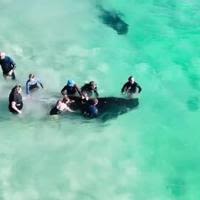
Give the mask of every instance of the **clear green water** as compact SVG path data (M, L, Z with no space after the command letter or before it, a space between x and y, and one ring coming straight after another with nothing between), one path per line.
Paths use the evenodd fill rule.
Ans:
M119 96L120 87L131 73L143 87L143 91L140 97L140 108L103 124L84 121L80 119L68 118L51 119L47 117L48 107L45 103L35 103L26 101L24 113L21 117L12 116L7 110L7 97L13 82L5 81L0 76L0 199L5 200L131 200L196 200L200 198L200 183L199 110L200 98L199 94L200 86L200 2L196 0L167 0L159 1L129 0L81 1L63 0L57 1L37 0L33 1L23 0L0 0L0 48L11 55L17 61L17 72L18 82L24 85L28 74L32 71L44 81L45 89L40 95L56 97L68 78L72 78L80 84L93 79L97 81L102 96ZM123 18L129 25L129 33L124 36L117 35L115 31L101 23L97 17L98 12L95 8L95 4L103 4L105 8L116 10L124 14Z

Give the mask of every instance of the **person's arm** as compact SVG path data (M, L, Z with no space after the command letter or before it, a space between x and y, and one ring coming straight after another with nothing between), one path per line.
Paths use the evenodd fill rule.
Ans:
M75 111L73 110L72 110L68 105L66 108L66 111L73 112Z
M37 80L37 83L42 87L40 88L44 88L43 83L42 85L41 81Z
M141 86L137 83L138 92L139 94L142 90Z
M14 110L20 114L22 113L21 110L19 110L16 106L16 102L14 101L12 101L11 105Z
M124 93L126 86L127 88L127 83L125 83L122 88L121 91L122 95Z
M26 94L29 95L30 94L29 85L29 81L27 81L26 84Z
M97 99L99 96L97 89L97 86L94 90L94 92L96 96Z
M84 84L81 88L81 92L83 92L85 88L85 86Z
M62 90L61 89L61 93L62 95L67 94L67 86L64 86Z
M16 64L9 56L9 59L12 69L15 69L16 68Z
M86 93L87 89L86 90L87 86L85 83L85 85L81 87L81 98L87 100L90 98L87 96L87 91Z
M78 86L76 84L75 87L80 96L82 97L83 95L80 90Z

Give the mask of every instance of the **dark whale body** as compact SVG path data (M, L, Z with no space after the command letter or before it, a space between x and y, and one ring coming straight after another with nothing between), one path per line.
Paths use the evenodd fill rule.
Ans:
M114 97L100 97L99 99L98 97L98 102L97 106L98 110L98 119L102 119L104 121L110 119L115 118L122 114L126 113L131 110L135 108L139 105L139 101L138 98L133 99L129 99ZM81 113L84 113L91 101L85 102L79 97L70 97L74 102L71 106L72 109L81 111Z
M127 34L128 30L128 24L122 20L120 16L114 11L110 11L106 10L101 7L99 8L100 10L100 14L99 16L102 22L108 26L114 29L117 33L121 35L123 34Z
M98 110L98 119L105 121L109 119L115 118L122 114L126 113L135 108L139 105L139 101L138 98L133 99L129 99L114 97L100 97L99 99L98 97L98 102L97 106ZM78 113L84 116L84 114L83 114L87 109L90 104L90 100L88 101L83 100L79 97L75 96L70 96L70 99L74 102L70 104L70 108L77 112ZM61 112L57 112L57 110L55 106L50 110L50 115L56 115L61 114Z

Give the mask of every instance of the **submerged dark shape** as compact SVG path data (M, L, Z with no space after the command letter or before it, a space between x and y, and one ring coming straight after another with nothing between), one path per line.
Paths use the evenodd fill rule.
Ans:
M115 118L122 114L123 114L135 108L139 105L139 101L138 98L133 99L129 99L114 97L100 97L102 98L98 98L98 102L97 106L98 110L98 114L97 118L102 120L105 121L109 119ZM83 101L80 97L70 97L70 99L74 100L74 102L71 106L71 109L78 110L82 113L87 109L88 103Z
M106 10L101 7L99 7L100 11L100 16L99 16L103 23L109 26L115 30L119 34L127 34L128 30L128 24L121 19L118 13L114 11L110 11Z

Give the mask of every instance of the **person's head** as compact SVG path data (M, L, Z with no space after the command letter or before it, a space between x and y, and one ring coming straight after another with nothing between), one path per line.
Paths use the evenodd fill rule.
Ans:
M92 89L95 89L96 87L96 83L94 81L90 81L89 84Z
M75 85L75 81L73 80L68 80L67 82L67 86L72 87L76 86Z
M35 75L33 74L29 74L29 80L33 80L35 77Z
M134 79L131 75L128 79L128 81L132 84L136 81Z
M22 92L22 88L21 85L16 85L15 88L15 92L17 93L21 93Z
M5 52L0 52L0 59L4 59L6 55Z

